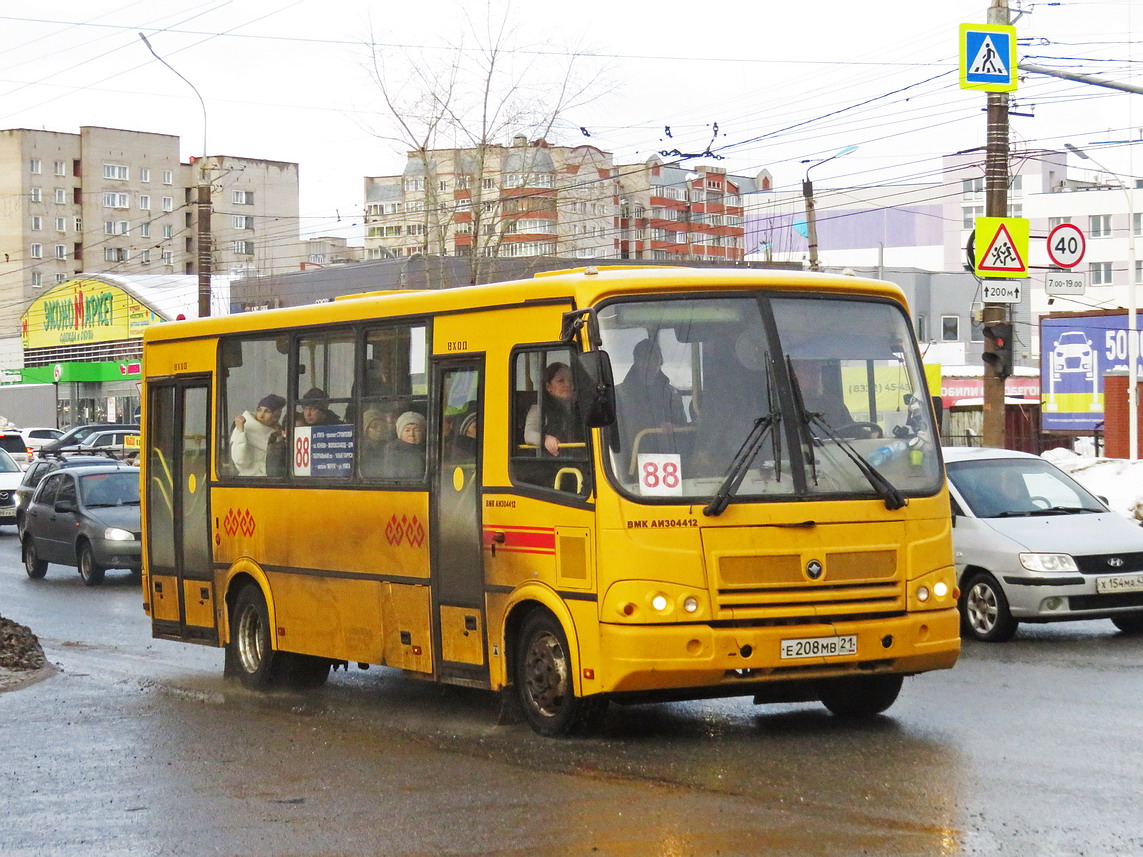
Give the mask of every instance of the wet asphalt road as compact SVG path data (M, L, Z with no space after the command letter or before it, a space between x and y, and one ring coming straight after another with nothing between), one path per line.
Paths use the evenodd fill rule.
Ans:
M497 703L489 694L416 682L388 669L339 673L317 694L255 695L223 680L221 651L151 639L137 582L125 572L110 572L103 587L85 589L74 570L53 565L42 582L26 578L10 528L0 534L0 614L33 627L58 674L0 698L0 856L20 855L625 855L1143 855L1143 638L1125 637L1106 621L1023 627L1014 642L997 646L967 644L957 669L910 679L889 715L860 726L842 725L817 705L753 707L747 699L613 709L602 737L556 742L535 736L523 725L497 726Z

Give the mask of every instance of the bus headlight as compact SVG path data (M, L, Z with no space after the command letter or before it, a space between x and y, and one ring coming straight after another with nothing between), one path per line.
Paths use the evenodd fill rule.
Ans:
M656 611L663 612L667 606L667 598L661 594L656 594L652 600L652 606Z
M692 614L698 610L699 604L697 599L693 596L689 596L684 601L683 606L685 613Z

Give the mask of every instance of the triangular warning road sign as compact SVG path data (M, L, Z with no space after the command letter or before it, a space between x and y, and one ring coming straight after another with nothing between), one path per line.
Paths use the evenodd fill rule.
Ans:
M978 269L984 271L990 271L1010 273L1023 273L1026 267L1018 248L1006 225L1001 223L991 242L979 262Z
M1002 56L997 49L990 35L985 35L976 56L968 70L969 75L995 75L1008 77L1008 69Z

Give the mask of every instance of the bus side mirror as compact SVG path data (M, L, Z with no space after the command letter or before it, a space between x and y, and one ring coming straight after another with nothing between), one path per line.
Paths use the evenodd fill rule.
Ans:
M940 395L932 395L931 399L933 410L937 425L938 433L941 433L943 429L944 410L943 399Z
M611 425L615 422L615 395L612 369L608 354L602 349L584 353L573 353L574 370L578 404L585 423L589 427L603 427Z

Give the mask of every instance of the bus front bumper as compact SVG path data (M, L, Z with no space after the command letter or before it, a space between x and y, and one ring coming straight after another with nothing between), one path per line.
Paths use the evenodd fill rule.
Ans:
M616 693L707 688L726 696L751 693L747 686L763 682L825 678L874 673L912 674L954 666L960 651L959 614L954 608L916 613L880 620L730 628L705 625L629 625L607 624L601 625L601 651L616 653L596 672L603 692ZM839 649L839 653L821 656L803 654L824 649Z

